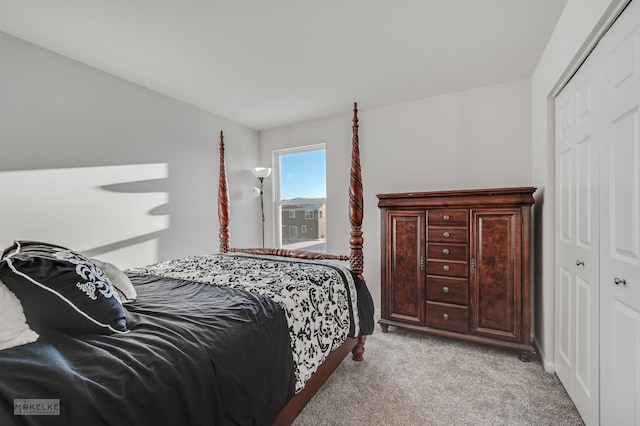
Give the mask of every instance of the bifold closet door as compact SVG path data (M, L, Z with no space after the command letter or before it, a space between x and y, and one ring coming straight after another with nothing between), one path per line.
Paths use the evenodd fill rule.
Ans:
M598 89L595 83L598 73L595 58L589 57L573 78L556 98L556 249L555 366L556 372L587 425L597 425L599 417L599 344L598 340L599 324L598 302L599 294L598 185L598 150L597 105L594 101Z
M598 47L604 69L603 125L605 129L601 152L601 267L600 271L601 347L601 425L640 425L640 28L640 0L631 3L605 36Z

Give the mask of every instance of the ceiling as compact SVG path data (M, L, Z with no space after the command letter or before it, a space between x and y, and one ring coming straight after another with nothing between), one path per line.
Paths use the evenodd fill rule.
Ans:
M394 104L531 76L567 0L179 0L0 0L0 30L50 50L257 130L261 130L346 113L356 100L363 109Z

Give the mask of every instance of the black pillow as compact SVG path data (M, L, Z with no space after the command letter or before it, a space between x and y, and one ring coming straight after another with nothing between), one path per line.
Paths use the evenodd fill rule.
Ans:
M35 329L43 329L50 328L71 334L94 333L106 334L127 332L125 311L111 283L104 273L90 260L84 256L66 248L46 243L27 241L15 241L13 245L4 250L0 263L0 278L10 290L14 292L22 303L28 323Z

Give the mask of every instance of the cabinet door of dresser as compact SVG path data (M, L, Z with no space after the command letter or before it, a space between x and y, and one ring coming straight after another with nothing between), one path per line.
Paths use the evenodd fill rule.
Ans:
M516 342L521 341L521 303L522 299L521 288L522 270L521 261L521 230L522 222L520 209L476 209L472 211L470 286L473 334Z
M388 319L414 324L424 324L424 304L425 292L424 288L425 264L424 256L425 244L425 211L387 211L386 228L382 250L386 252L386 269L383 273L382 293L383 301L383 315Z

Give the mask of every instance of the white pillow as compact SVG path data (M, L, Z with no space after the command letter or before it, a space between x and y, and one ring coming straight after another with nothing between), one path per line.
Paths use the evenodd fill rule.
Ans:
M126 274L116 266L108 262L101 261L97 259L92 259L90 260L100 268L111 282L112 286L117 290L118 296L122 303L126 303L135 301L137 297L137 293L135 288Z
M31 330L26 320L21 303L14 293L10 291L2 281L0 281L0 350L6 349L17 346L33 342L39 338L38 334Z

